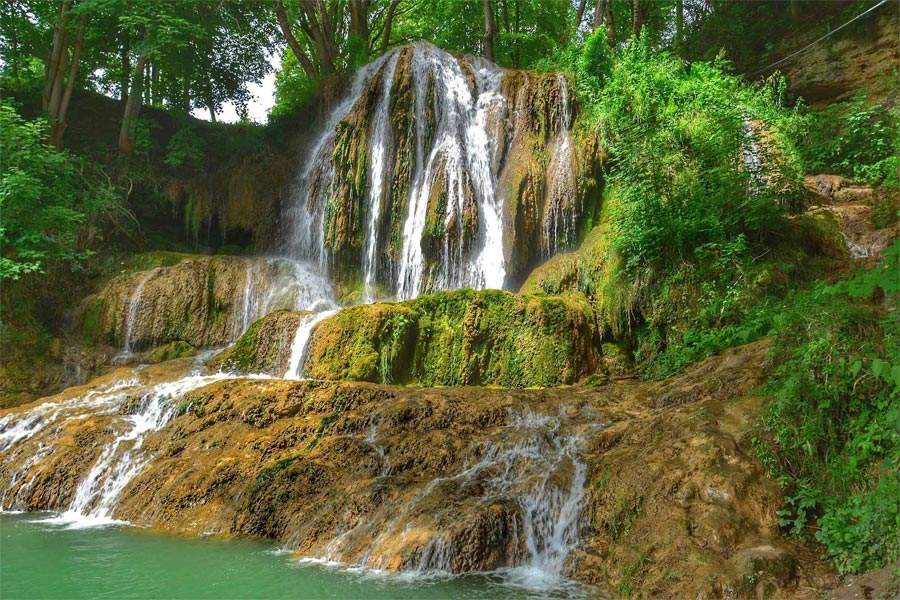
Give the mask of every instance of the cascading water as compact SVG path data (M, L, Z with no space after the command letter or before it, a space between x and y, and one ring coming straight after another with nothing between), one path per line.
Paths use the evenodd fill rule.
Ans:
M304 378L303 366L305 361L306 353L310 338L314 329L320 322L336 313L336 309L331 309L316 313L312 313L301 316L301 320L294 337L291 347L291 351L287 370L282 378L289 379L300 379Z
M434 479L406 503L391 508L392 517L386 525L377 526L365 520L333 539L324 549L324 560L351 563L370 568L384 568L384 550L389 557L411 535L419 546L407 568L419 572L455 572L454 565L469 551L455 543L455 527L465 527L466 518L478 520L458 506L445 504L452 499L474 494L474 507L503 503L515 507L508 517L513 536L507 542L506 568L502 569L510 582L531 587L559 585L565 559L577 543L587 470L579 455L581 434L564 430L561 417L524 410L510 411L506 424L489 443L472 447L468 450L475 458L458 473ZM378 417L374 415L363 441L374 448L381 464L379 478L391 476L389 449L378 443ZM451 530L420 523L421 518L434 513L435 505L452 517ZM361 553L355 542L359 535L371 535L373 526L378 533ZM423 545L420 540L423 527L431 535ZM464 530L460 535L462 540L472 540Z
M572 123L567 79L559 74L560 106L556 138L553 145L549 170L547 213L544 219L544 231L542 247L544 256L549 257L559 248L565 247L574 241L578 211L564 208L572 206L567 200L577 193L572 139L570 130Z
M324 273L331 273L335 261L341 261L337 277L358 277L364 301L370 302L379 297L409 299L430 291L464 288L501 288L509 283L508 264L512 241L505 235L515 217L509 210L536 211L543 222L542 249L545 256L573 242L578 212L574 205L576 183L571 108L566 78L554 75L548 111L555 117L547 126L549 142L522 141L517 147L538 163L547 184L533 183L539 206L510 209L507 204L521 191L501 182L502 174L524 166L508 163L507 151L519 140L538 140L541 117L529 117L518 99L514 108L504 85L509 72L477 57L457 57L424 42L387 53L356 73L347 96L334 108L304 161L284 223L282 253L318 264ZM527 77L516 76L515 85L528 88L518 95L524 98L540 87ZM515 243L532 244L527 239Z
M133 291L129 301L128 310L124 325L125 329L124 336L124 345L122 350L116 359L124 359L132 356L132 338L134 327L144 288L147 282L156 274L157 270L155 269L148 272L142 277Z
M153 458L152 454L143 451L143 445L148 435L165 427L177 411L178 399L188 392L217 381L237 377L226 373L199 374L200 364L207 356L201 356L194 367L186 376L159 383L143 383L136 377L128 377L64 401L43 403L26 412L10 414L0 419L0 459L4 465L11 465L26 452L31 452L29 458L19 465L19 473L12 477L0 496L0 510L17 510L39 474L34 472L29 482L23 484L20 473L26 473L43 458L57 450L56 438L68 422L76 422L89 417L105 417L110 419L111 428L116 432L114 438L103 446L91 469L78 483L72 500L62 513L47 521L80 527L120 523L113 517L119 497L128 484L135 479Z
M493 151L487 127L491 111L505 110L505 100L499 92L503 72L485 61L476 71L475 96L456 57L427 45L415 54L413 75L416 92L416 166L404 230L396 293L399 299L412 299L427 289L486 288L502 288L506 277L502 229L502 211L497 194L497 178L491 167ZM443 223L446 233L441 261L434 280L427 287L423 280L426 267L422 247L430 199L434 186L442 184L447 197ZM476 234L476 248L469 252L469 233L463 223L466 218L467 187L471 189L477 207L480 227ZM422 143L429 121L426 89L434 85L434 131L429 134L435 140L427 157ZM457 236L450 236L452 228Z
M372 139L369 156L369 172L370 176L369 187L368 225L366 236L365 254L363 258L364 276L364 301L371 302L375 300L375 284L378 265L378 249L379 237L378 224L385 188L385 182L389 177L390 164L387 158L391 143L390 116L389 112L391 93L398 57L395 53L388 60L388 65L382 83L382 92L375 110L371 134Z
M748 117L744 117L742 125L741 158L743 167L749 176L748 183L750 194L758 194L762 192L766 189L768 182L765 171L761 149L758 139L758 134L752 121Z
M285 216L287 231L282 244L283 254L318 265L321 272L327 274L327 254L324 245L323 217L334 179L334 165L332 159L337 126L357 103L372 74L378 70L389 55L386 54L360 69L355 75L347 95L331 112L321 133L304 159L303 166L295 186L294 196L299 200L288 206Z

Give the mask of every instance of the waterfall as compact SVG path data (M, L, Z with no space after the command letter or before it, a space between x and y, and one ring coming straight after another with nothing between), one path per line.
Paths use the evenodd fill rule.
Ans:
M165 427L177 411L177 400L187 393L211 383L237 376L224 373L200 375L199 363L185 376L171 381L144 384L132 376L63 401L42 403L25 412L10 414L0 419L0 451L4 463L11 464L25 452L32 452L0 496L0 510L17 509L24 492L29 492L38 473L33 474L29 482L20 486L23 475L56 448L56 438L67 420L77 421L89 417L104 416L111 419L115 437L103 446L91 469L78 483L73 498L64 512L47 521L79 527L121 523L113 517L121 494L152 460L153 455L143 450L144 443L149 435Z
M405 568L418 572L453 572L456 561L468 551L456 542L470 540L465 523L477 519L477 511L496 502L512 505L516 513L508 515L511 536L507 541L506 567L500 570L510 582L531 587L559 584L565 560L577 543L587 475L586 465L579 458L581 435L563 430L561 417L537 413L527 409L509 411L506 425L485 441L472 443L468 451L472 458L458 472L436 478L426 484L405 503L390 507L388 515L370 515L325 544L323 559L379 569L409 539L416 549L409 557ZM380 463L378 478L390 477L389 449L377 443L379 418L373 414L363 441L374 449ZM360 537L372 539L364 548L355 543ZM443 519L449 519L450 528L439 526ZM425 541L421 537L424 530L430 534ZM387 516L387 522L378 521Z
M543 251L547 259L558 250L572 243L575 239L577 211L573 210L574 204L567 204L568 199L577 194L572 140L570 131L571 125L571 113L567 79L563 75L559 75L560 104L559 117L557 123L557 135L552 148L548 174L547 208L544 220Z
M314 263L324 275L339 277L352 288L360 289L365 303L384 297L407 300L426 292L464 288L501 288L508 284L510 244L538 244L535 258L549 254L575 241L577 217L574 145L571 134L572 114L567 79L561 75L547 76L552 95L546 109L553 120L546 127L552 137L545 143L535 136L541 116L529 117L531 95L540 87L516 93L533 76L516 76L508 90L504 86L509 72L485 60L471 56L459 57L422 42L390 51L357 72L345 97L331 110L318 137L305 155L285 214L281 250L284 255ZM546 185L538 178L532 184L537 207L519 206L517 211L536 211L542 226L539 240L507 239L506 229L513 223L506 205L522 191L500 183L501 174L522 165L508 163L507 151L519 135L524 141L517 147L544 170ZM513 108L510 93L519 98Z
M748 182L748 189L751 194L755 195L765 191L768 181L765 171L760 144L759 144L757 131L749 117L744 117L742 124L741 157L742 164L749 177Z
M382 91L376 108L372 127L369 160L369 215L364 258L364 301L371 302L375 300L375 281L378 264L378 246L379 220L383 196L386 191L385 184L390 166L387 156L391 143L390 116L389 112L391 93L398 56L395 52L390 58L382 83Z
M123 349L116 358L121 360L132 356L132 338L134 325L145 285L153 276L157 271L157 269L152 269L144 274L133 291L129 301L128 310L125 322L124 342Z
M283 377L285 379L304 379L304 373L303 367L305 362L307 348L313 331L320 322L338 312L333 309L331 310L325 310L321 312L302 315L292 343L288 368Z
M426 290L424 279L425 263L422 247L429 201L435 185L443 184L447 196L443 222L445 228L443 256L436 277L426 289L486 288L502 288L506 276L502 229L502 208L497 192L497 175L492 169L491 157L494 151L487 127L490 113L505 109L505 100L499 92L503 71L487 62L482 63L476 72L475 97L458 59L429 45L417 46L413 59L413 79L415 88L416 168L413 176L407 216L403 228L403 245L396 288L397 299L411 299ZM478 208L479 226L476 243L478 250L468 261L464 259L471 234L464 228L467 194L469 186ZM433 145L426 158L424 140L429 121L429 110L434 110ZM427 88L434 85L435 104L429 107ZM451 239L451 225L456 231L455 239Z
M386 54L359 70L354 77L348 94L331 112L322 131L306 156L294 192L295 202L290 205L285 216L286 228L282 249L285 255L314 263L323 273L327 273L327 253L324 246L324 212L334 179L334 168L332 157L337 126L357 103L373 73L378 70L390 54Z

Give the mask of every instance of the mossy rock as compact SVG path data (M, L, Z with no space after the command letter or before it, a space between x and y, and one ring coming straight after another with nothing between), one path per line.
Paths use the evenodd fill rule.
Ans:
M591 307L582 296L519 295L497 290L461 290L427 295L402 303L365 305L348 308L318 325L311 339L305 371L312 378L334 380L342 379L427 385L499 385L507 387L545 386L571 383L595 371L600 362L599 339Z
M182 341L175 341L156 348L149 353L146 358L147 362L153 364L191 356L197 351L194 347L186 342Z
M253 323L237 342L213 359L211 366L228 371L262 373L281 375L286 371L290 354L291 345L301 317L310 313L279 310L271 313Z

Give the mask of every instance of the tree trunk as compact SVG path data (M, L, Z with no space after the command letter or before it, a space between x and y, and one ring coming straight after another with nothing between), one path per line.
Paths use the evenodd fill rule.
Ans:
M365 41L368 46L370 40L368 16L369 10L369 0L350 0L350 34L356 36L361 40Z
M126 154L131 153L133 146L131 136L131 128L139 113L141 104L144 72L145 68L146 58L143 52L139 55L134 68L132 85L126 103L119 136L119 147L120 151Z
M215 110L214 106L212 102L208 102L208 108L210 115L210 119L211 123L217 123L216 113Z
M575 28L576 32L580 26L583 19L586 8L586 0L580 0L577 10L576 15Z
M676 51L680 54L682 54L684 42L684 4L683 0L676 0L676 19L675 42Z
M603 23L604 15L606 4L605 0L596 0L594 11L592 26L592 30L598 29Z
M79 25L75 43L72 52L68 77L63 95L57 112L53 117L51 132L51 143L57 147L61 146L64 132L67 125L67 113L74 87L81 50L83 45L87 16L83 14L79 20Z
M609 44L611 48L615 49L616 41L616 34L613 10L613 0L606 0L605 3L607 35Z
M639 36L643 25L643 18L641 0L633 0L632 5L632 33L635 38Z
M483 40L484 52L484 57L491 61L494 61L494 45L495 27L493 11L491 4L491 0L482 0L484 13L484 36Z
M51 73L52 81L50 96L46 111L52 122L58 113L61 102L64 89L65 79L65 75L69 51L68 46L69 40L68 35L68 31L64 29L61 36L61 44L60 53L56 62L56 67L55 71Z
M51 51L45 69L45 83L42 98L42 108L44 112L48 112L51 101L52 91L56 82L56 78L61 69L59 63L64 61L67 43L67 32L66 27L71 0L63 0L60 9L59 20L54 30L53 41ZM64 64L62 68L64 71Z
M317 70L305 52L292 32L283 2L283 0L273 0L278 23L287 43L294 54L300 66L309 77L313 77L317 74Z
M382 52L388 49L392 32L392 26L398 4L399 4L400 0L391 0L390 4L386 13L381 44L381 50Z

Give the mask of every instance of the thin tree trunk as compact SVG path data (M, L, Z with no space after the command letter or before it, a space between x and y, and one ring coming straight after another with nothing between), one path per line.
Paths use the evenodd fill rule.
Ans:
M208 108L210 115L210 119L211 123L217 123L217 121L215 109L212 102L208 102Z
M159 84L159 69L157 63L153 62L151 65L151 104L155 106L161 104Z
M594 11L592 26L592 30L598 29L603 23L604 16L606 4L606 0L596 0Z
M494 45L495 27L493 11L491 4L491 0L482 0L484 13L484 36L483 40L484 52L484 56L489 60L494 62Z
M675 43L676 50L680 55L683 51L684 39L684 5L683 0L676 0L676 20Z
M68 77L65 89L57 114L55 115L51 131L51 143L59 148L62 144L62 140L65 129L67 125L67 113L73 92L77 73L81 50L83 45L87 16L83 14L79 20L78 30L74 47L72 53Z
M616 33L613 9L613 0L605 0L605 21L607 29L607 34L608 42L611 48L615 49L616 43Z
M54 30L53 41L50 55L45 66L45 84L42 96L42 108L46 113L49 109L53 87L55 83L55 78L59 70L59 62L63 59L66 48L66 24L71 0L63 0L60 10L59 21Z
M130 91L126 103L119 136L119 148L122 153L129 154L133 148L131 136L131 127L139 112L141 104L144 73L146 58L142 52L137 59L133 73L133 79Z
M641 0L633 0L632 5L632 33L634 37L639 37L643 24L643 18Z
M395 18L396 10L400 0L392 0L388 8L385 19L381 48L382 51L387 50L390 44L390 40L392 32L392 26L394 18Z
M300 45L299 42L292 32L283 2L283 0L273 0L278 23L287 43L291 49L301 67L308 76L313 77L317 74L317 70L310 60L306 53Z
M64 30L61 38L62 42L61 47L61 52L57 62L55 71L52 75L52 81L51 92L47 109L48 116L53 120L58 113L64 88L64 83L68 57L68 32Z
M576 32L580 26L583 19L586 8L586 0L580 0L577 10L576 15L575 28Z

